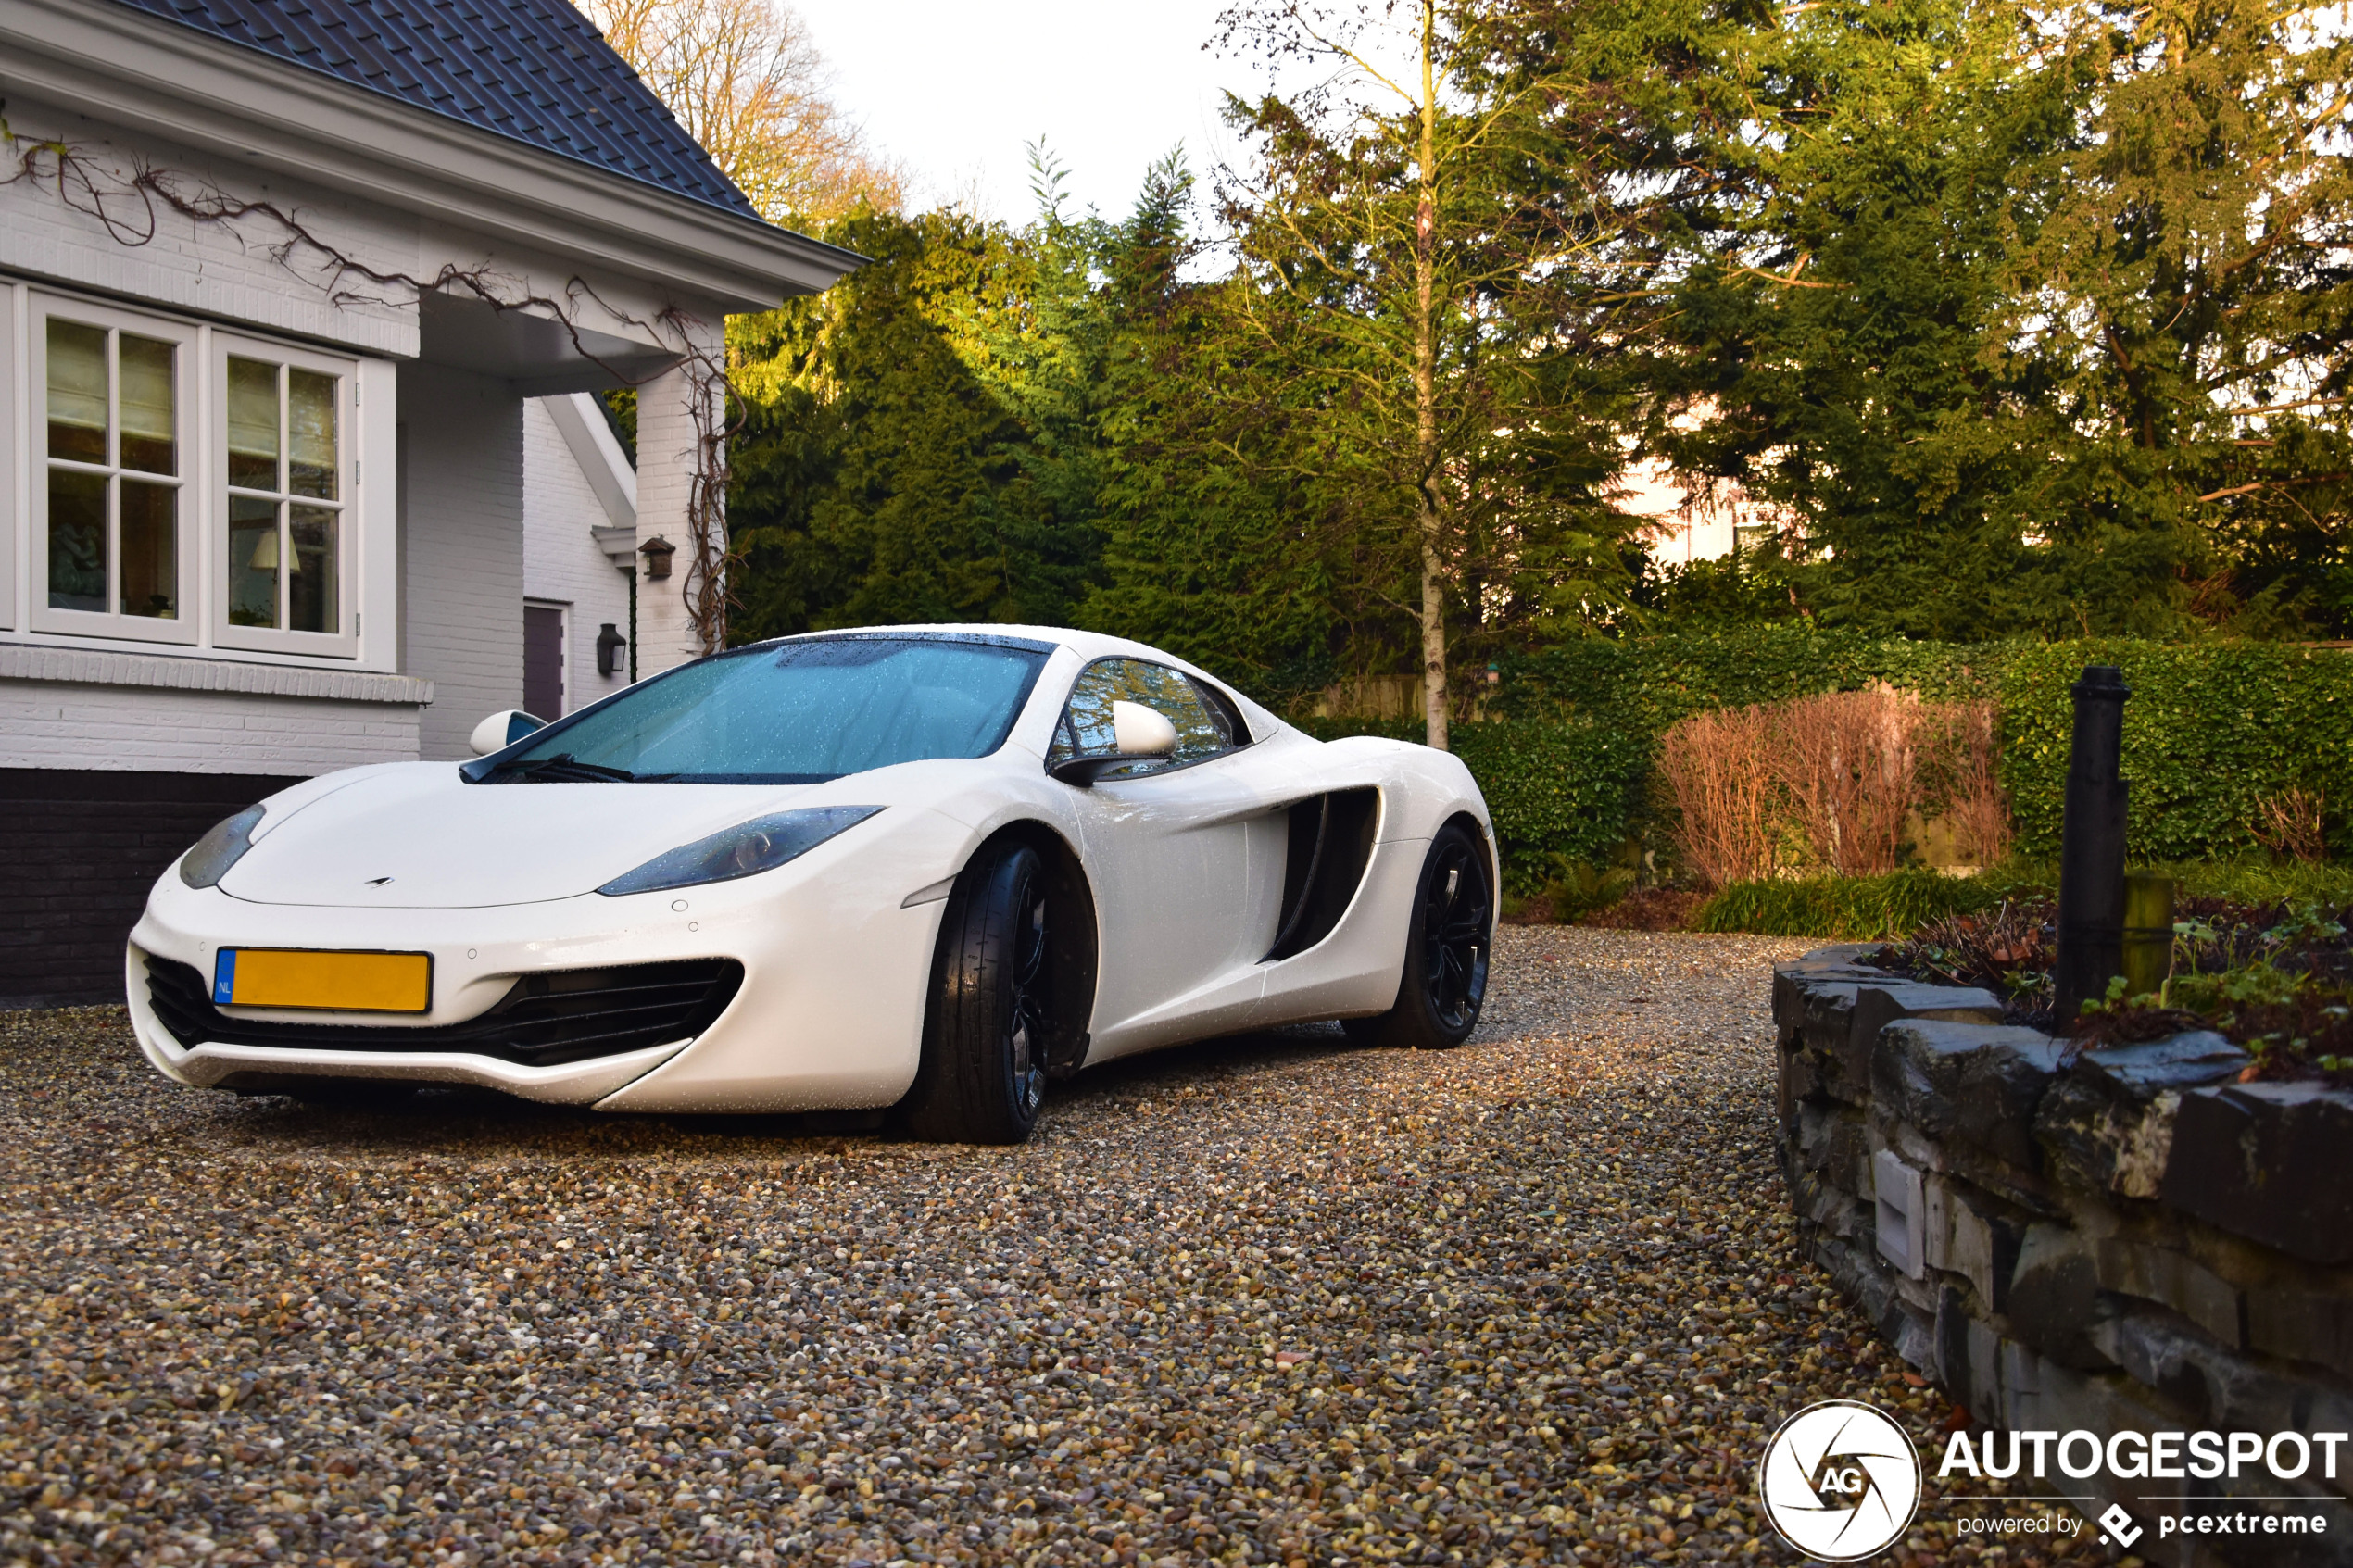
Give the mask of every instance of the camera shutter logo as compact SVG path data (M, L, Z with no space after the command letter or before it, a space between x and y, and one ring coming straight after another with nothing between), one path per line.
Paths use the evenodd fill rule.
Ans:
M1769 1522L1790 1546L1824 1562L1853 1562L1885 1549L1907 1530L1920 1499L1923 1479L1917 1450L1902 1426L1872 1406L1838 1399L1809 1406L1786 1420L1768 1443L1759 1473L1759 1497Z

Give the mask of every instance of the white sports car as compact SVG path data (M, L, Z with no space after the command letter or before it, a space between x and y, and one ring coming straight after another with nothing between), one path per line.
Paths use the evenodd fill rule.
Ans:
M130 1011L145 1054L173 1080L244 1092L347 1097L449 1082L616 1111L894 1110L913 1135L955 1141L1017 1142L1031 1130L1047 1081L1127 1053L1290 1022L1334 1019L1390 1044L1451 1047L1473 1029L1485 991L1497 887L1495 847L1480 791L1453 756L1381 738L1318 742L1179 659L1112 636L1020 627L940 625L817 633L734 649L647 680L557 722L495 714L476 732L476 760L373 765L308 780L215 826L157 883L127 951Z

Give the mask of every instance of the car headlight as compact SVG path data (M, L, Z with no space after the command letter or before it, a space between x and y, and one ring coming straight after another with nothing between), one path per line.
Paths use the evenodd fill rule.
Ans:
M793 809L755 819L665 853L597 889L601 895L615 896L648 892L736 879L762 872L786 863L884 809L875 806L845 806Z
M181 878L191 888L212 888L249 849L251 835L265 815L265 806L256 804L213 825L182 859L179 867Z

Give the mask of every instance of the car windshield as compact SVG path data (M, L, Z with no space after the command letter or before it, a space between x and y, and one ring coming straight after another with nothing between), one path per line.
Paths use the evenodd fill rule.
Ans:
M815 783L905 761L985 757L1003 744L1047 658L1047 648L972 638L856 636L810 639L740 650L683 668L543 731L528 744L467 768L475 782L609 780L741 784Z

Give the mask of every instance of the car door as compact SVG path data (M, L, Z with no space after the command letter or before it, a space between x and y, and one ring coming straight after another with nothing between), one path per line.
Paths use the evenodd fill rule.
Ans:
M1114 699L1143 704L1169 719L1178 736L1169 759L1131 764L1101 776L1076 802L1084 854L1095 886L1101 947L1093 1024L1095 1060L1201 1035L1247 1020L1264 985L1257 965L1275 914L1283 849L1280 818L1270 816L1239 765L1249 738L1231 702L1172 667L1137 659L1114 658L1090 663L1075 683L1048 758L1049 767L1071 758L1116 752L1111 708Z

